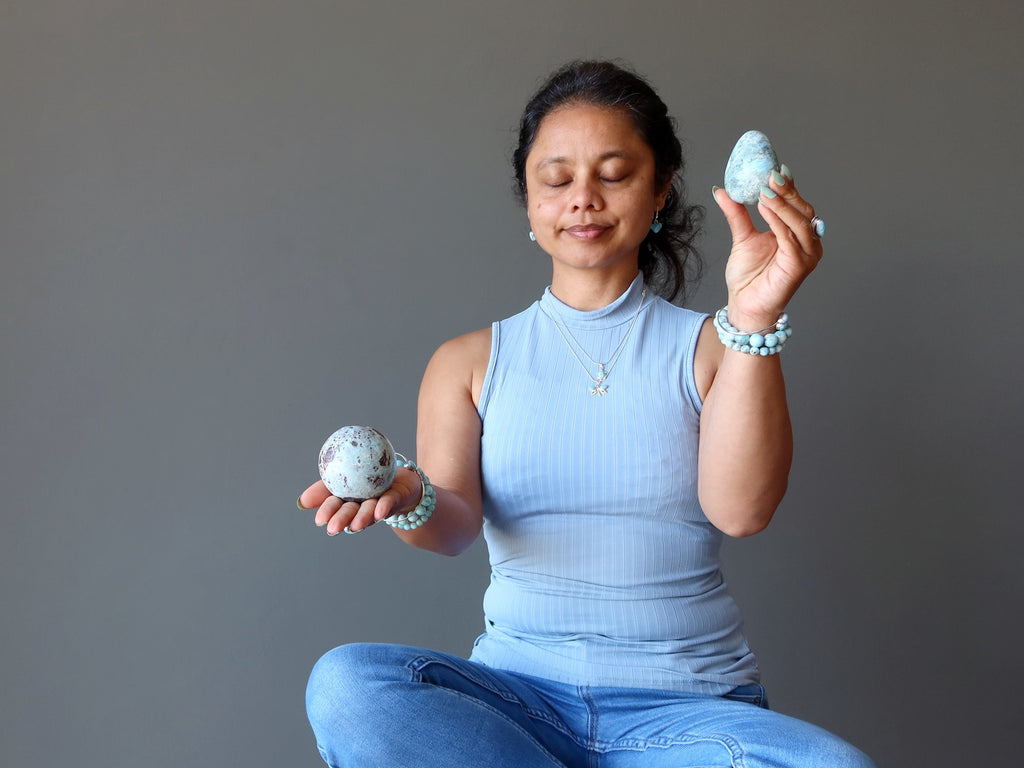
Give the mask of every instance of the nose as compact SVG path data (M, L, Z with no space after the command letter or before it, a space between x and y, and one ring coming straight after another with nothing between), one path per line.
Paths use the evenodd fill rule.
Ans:
M572 192L570 199L573 211L578 211L591 209L599 210L604 206L598 179L585 176L574 180Z

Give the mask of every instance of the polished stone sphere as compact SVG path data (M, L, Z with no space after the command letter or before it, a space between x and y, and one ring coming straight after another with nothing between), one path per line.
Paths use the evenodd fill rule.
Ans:
M372 427L346 426L335 431L324 443L319 455L319 470L321 478L331 493L345 501L361 502L369 498L376 498L389 488L396 474L395 452L388 438Z

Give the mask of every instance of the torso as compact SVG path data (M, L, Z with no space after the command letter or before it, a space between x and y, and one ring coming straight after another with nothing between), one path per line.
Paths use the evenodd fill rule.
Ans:
M482 418L482 471L485 528L493 575L484 604L489 623L487 636L479 641L473 657L492 665L561 680L717 693L756 679L756 666L740 630L739 616L717 567L721 534L704 516L696 496L697 439L701 401L694 357L703 337L702 317L648 296L633 337L610 375L606 397L588 395L589 377L539 304L493 328L481 387L472 393ZM610 354L627 329L640 290L632 290L632 303L594 325L583 314L566 307L573 334L596 357ZM465 350L474 349L472 382L479 382L483 336L477 331L462 340Z

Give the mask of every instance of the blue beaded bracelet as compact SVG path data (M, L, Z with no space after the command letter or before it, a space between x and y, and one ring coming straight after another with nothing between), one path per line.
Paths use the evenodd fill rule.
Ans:
M779 353L792 334L786 313L781 314L773 326L754 332L744 332L737 329L729 323L727 313L728 306L725 306L716 312L713 318L714 325L723 344L728 348L754 356L767 356Z
M436 505L436 491L423 471L412 461L400 454L395 453L395 462L397 467L406 467L416 472L420 477L423 489L420 500L415 508L409 512L384 518L383 522L392 527L403 530L411 530L422 526L431 516Z

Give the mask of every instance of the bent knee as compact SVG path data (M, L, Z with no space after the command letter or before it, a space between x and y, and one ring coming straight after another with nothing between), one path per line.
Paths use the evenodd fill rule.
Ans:
M852 768L877 768L877 764L866 754L855 747L849 746L850 751L848 755L849 761L847 764Z
M322 726L336 727L346 721L360 721L363 717L375 715L375 704L383 685L400 680L402 676L408 681L408 668L395 659L394 647L376 644L356 643L337 647L324 654L313 667L306 687L306 706L308 719L316 732Z
M815 757L825 764L839 768L877 768L876 763L866 754L856 747L837 736L830 735L830 740Z

